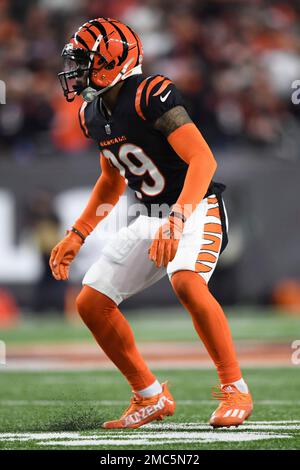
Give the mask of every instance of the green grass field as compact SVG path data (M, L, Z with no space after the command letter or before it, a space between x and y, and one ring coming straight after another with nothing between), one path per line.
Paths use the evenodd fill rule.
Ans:
M287 367L261 367L245 369L245 376L251 388L255 403L254 413L248 422L238 429L212 430L206 422L217 404L211 400L211 388L218 380L213 369L181 369L157 370L159 380L169 380L172 392L177 402L176 415L160 423L155 423L136 430L116 431L101 430L101 422L118 417L129 401L130 390L122 376L115 370L71 371L27 371L9 370L0 366L0 449L156 449L160 450L243 449L300 449L300 367L291 365ZM300 337L299 318L280 315L268 311L254 312L245 310L230 316L230 323L235 340L253 340L263 343L290 342ZM88 331L80 325L70 325L64 321L55 318L43 320L31 319L12 329L1 332L0 339L5 341L8 349L12 345L57 344L92 340ZM189 317L178 309L171 316L148 312L146 316L129 316L138 341L193 341L196 337L192 329Z
M126 405L129 397L128 387L122 377L115 371L99 372L41 372L25 373L7 372L1 374L0 407L1 422L0 449L174 449L300 449L300 400L299 396L300 382L300 374L293 369L277 369L246 370L246 376L251 386L256 404L253 416L244 427L213 431L206 423L216 404L210 400L210 388L216 381L215 373L207 370L189 371L158 371L158 377L162 380L169 378L174 396L178 402L176 414L159 424L155 424L137 430L115 431L100 430L100 424L105 420L117 417Z

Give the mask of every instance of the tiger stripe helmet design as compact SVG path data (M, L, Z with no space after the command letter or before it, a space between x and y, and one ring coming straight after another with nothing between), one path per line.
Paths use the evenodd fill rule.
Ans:
M125 79L133 75L142 73L142 69L143 51L141 42L137 34L128 26L115 19L105 18L98 18L89 21L82 25L65 46L62 53L64 60L64 71L59 74L59 77L66 99L72 102L76 95L81 94L86 101L91 101L97 96L113 86L120 81Z

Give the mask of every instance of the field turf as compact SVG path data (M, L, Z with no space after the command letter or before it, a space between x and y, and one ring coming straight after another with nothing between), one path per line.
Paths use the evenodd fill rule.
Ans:
M213 431L206 423L216 404L210 399L210 388L216 381L215 372L208 370L172 370L158 371L158 376L161 380L168 379L178 404L175 416L162 422L138 430L115 431L101 430L100 425L104 420L116 418L128 403L129 395L128 387L122 377L115 371L69 372L1 372L0 405L1 426L0 437L0 449L175 449L300 449L300 373L294 368L247 369L246 376L252 390L256 404L254 414L244 427Z
M300 366L289 364L285 367L266 367L246 368L244 372L253 394L255 403L254 413L246 424L237 429L213 430L206 423L216 404L211 398L211 387L218 381L214 369L184 369L157 370L159 380L169 380L171 390L177 402L177 410L173 417L136 430L117 431L101 430L100 424L106 420L116 418L128 404L130 396L129 386L116 370L56 371L32 371L12 370L0 366L0 449L131 449L186 450L217 449L300 449ZM253 341L271 344L282 343L290 345L293 340L299 339L299 318L280 315L270 311L241 311L232 313L229 318L234 338L239 341ZM29 318L14 328L1 331L0 340L5 340L8 351L10 346L17 345L78 343L92 340L88 331L80 325L67 323L56 318L40 320ZM136 315L129 318L139 342L156 341L194 341L195 337L189 317L181 310L158 315L157 310L143 315Z

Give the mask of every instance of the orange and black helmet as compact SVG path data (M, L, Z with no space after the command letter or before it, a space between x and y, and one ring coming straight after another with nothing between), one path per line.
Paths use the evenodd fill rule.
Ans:
M137 34L128 26L116 20L108 18L99 18L89 21L81 26L71 39L69 43L65 45L62 54L64 61L64 71L58 74L65 96L68 101L73 101L76 95L81 94L86 101L91 101L97 96L113 86L120 81L125 79L135 74L140 74L143 57L142 44Z

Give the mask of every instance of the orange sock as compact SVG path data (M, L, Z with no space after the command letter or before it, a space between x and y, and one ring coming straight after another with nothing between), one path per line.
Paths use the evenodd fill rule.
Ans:
M215 364L221 383L225 384L237 381L242 377L235 351L228 323L224 313L221 307L211 293L202 277L197 273L190 271L179 271L173 274L171 281L174 289L180 301L189 312L191 314L196 331L203 342L208 352Z
M77 305L78 311L84 322L91 331L100 346L106 354L126 378L134 391L141 390L151 385L156 379L149 369L136 347L133 333L129 324L116 305L112 300L105 295L88 286L84 286L77 298Z

